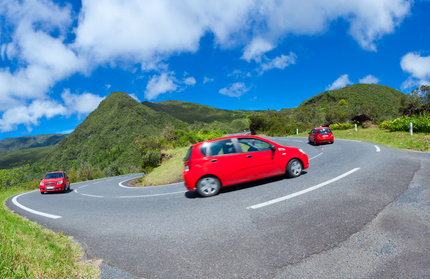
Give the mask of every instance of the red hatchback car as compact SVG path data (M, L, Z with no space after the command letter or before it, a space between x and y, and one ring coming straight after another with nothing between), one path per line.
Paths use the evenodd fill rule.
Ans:
M201 196L207 197L215 195L219 192L221 187L230 185L273 176L286 174L291 177L295 177L300 176L303 170L309 167L309 163L308 156L299 148L283 146L266 139L257 136L243 135L229 136L198 143L190 147L184 162L185 168L183 175L186 187L190 192L196 189Z
M57 172L53 172L47 173L40 183L40 190L41 194L43 194L49 192L59 192L57 191L65 192L70 189L70 184L69 179L66 173L62 171L55 171Z
M330 128L326 127L319 127L315 128L310 132L308 137L309 143L314 143L312 144L317 145L323 143L334 143L334 137L332 132Z

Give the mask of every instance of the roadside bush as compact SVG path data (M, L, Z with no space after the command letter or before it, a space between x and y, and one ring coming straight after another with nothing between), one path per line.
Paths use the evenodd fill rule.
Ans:
M350 123L336 123L332 124L328 127L332 130L345 130L354 128L354 125Z
M393 120L389 120L382 122L379 126L380 128L387 129L391 131L409 131L409 126L411 122L413 125L413 131L417 132L421 132L430 133L430 115L425 112L419 115L405 116Z

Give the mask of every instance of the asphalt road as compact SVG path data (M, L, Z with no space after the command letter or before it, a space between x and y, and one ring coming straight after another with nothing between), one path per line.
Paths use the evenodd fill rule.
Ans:
M274 138L278 143L302 148L310 158L310 168L300 177L293 179L280 177L222 189L219 195L209 198L200 198L195 192L187 192L183 184L140 188L123 187L133 175L72 184L69 193L41 195L37 190L10 198L5 204L15 212L52 230L73 236L85 249L89 258L102 259L110 268L124 271L123 275L104 269L103 278L132 276L142 278L430 278L430 154L402 151L366 142L336 140L333 145L310 146L305 138Z

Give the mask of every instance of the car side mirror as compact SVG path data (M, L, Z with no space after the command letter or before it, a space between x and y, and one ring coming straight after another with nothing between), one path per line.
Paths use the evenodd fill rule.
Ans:
M270 148L273 152L274 151L276 150L276 147L273 145L271 145Z

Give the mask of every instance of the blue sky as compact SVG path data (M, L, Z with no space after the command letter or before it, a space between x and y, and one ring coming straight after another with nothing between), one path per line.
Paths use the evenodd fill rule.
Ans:
M430 13L430 1L386 0L310 0L306 1L284 0L214 0L210 1L186 0L121 1L117 0L82 1L20 0L1 0L0 6L0 139L30 135L72 132L112 91L122 91L141 101L157 102L174 99L202 104L224 109L267 110L297 107L303 101L324 91L358 83L373 83L392 87L405 93L422 84L430 84L430 25L427 18Z

